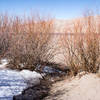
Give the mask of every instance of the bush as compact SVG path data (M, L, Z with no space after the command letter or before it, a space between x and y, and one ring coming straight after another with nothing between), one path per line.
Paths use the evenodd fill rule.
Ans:
M52 44L53 35L49 34L52 33L54 31L53 24L53 20L51 19L43 20L45 19L37 19L39 20L32 19L28 19L23 22L21 20L19 17L15 17L15 21L14 19L10 26L13 32L11 36L10 47L8 53L7 52L8 57L10 60L8 67L14 69L27 69L34 70L37 65L38 64L39 64L46 61L52 61L54 56L56 53L54 46ZM23 27L25 28L23 32Z
M72 74L76 75L77 73L81 71L85 71L95 73L97 72L100 66L100 38L99 27L99 23L97 23L98 21L95 16L90 16L90 14L87 14L89 15L85 17L81 20L79 19L74 22L73 26L70 27L70 31L68 30L67 29L66 33L69 32L73 34L65 34L63 37L63 44L62 42L63 48L63 52L64 50L63 54L65 59L65 63L69 66L71 67Z
M0 33L0 59L3 59L1 58L6 57L7 51L8 53L9 48L10 44L9 46L10 42L10 37L8 33Z
M11 34L9 34L10 26L10 18L8 18L7 14L0 14L0 59L2 59L2 57L6 57L6 55L9 49L11 37Z

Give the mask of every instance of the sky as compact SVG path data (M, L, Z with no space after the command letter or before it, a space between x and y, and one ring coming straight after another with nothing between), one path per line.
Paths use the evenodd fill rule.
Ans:
M84 10L91 9L99 11L100 0L0 0L0 13L7 12L10 14L15 15L20 15L20 16L25 14L28 15L32 12L33 13L39 13L43 16L48 16L46 15L54 17L58 19L71 19L77 17L79 17L86 11Z

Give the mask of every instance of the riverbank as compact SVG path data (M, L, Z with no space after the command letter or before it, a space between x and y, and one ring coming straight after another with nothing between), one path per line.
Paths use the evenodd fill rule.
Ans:
M43 100L81 100L79 99L84 100L100 100L100 76L99 78L97 74L85 74L83 75L81 77L81 75L74 77L70 79L66 79L62 81L55 83L53 85L50 91L50 95Z

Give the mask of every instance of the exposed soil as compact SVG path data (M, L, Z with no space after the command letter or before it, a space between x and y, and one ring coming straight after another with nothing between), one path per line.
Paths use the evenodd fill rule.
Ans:
M52 87L51 86L50 95L48 96L44 99L42 100L100 100L100 77L99 77L95 74L86 74L81 76L79 75L70 79L65 78L67 79L64 80L59 82L54 83Z

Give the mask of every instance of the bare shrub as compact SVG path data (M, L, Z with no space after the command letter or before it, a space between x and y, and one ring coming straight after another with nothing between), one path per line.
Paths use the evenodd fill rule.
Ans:
M16 69L14 68L21 69L25 68L27 69L34 70L34 69L37 65L38 64L42 64L40 63L45 62L52 61L54 56L56 53L56 51L54 45L52 45L52 43L53 35L51 34L54 30L53 25L53 20L51 19L46 20L42 19L38 19L37 21L34 19L30 19L29 21L29 19L23 23L23 25L26 29L25 28L23 32L23 27L21 30L22 23L21 25L21 20L20 22L18 16L17 18L17 23L15 19L14 21L16 22L13 22L12 27L16 27L17 28L13 28L11 29L15 32L12 34L12 38L10 44L9 57L10 61L9 64L9 68Z
M8 33L0 33L0 59L7 56L8 55L6 55L9 49L10 43L10 37Z
M64 50L63 54L65 58L65 63L66 61L67 66L70 66L72 73L72 74L76 75L77 73L81 71L85 71L95 73L97 72L100 66L100 34L98 30L99 30L98 27L99 23L95 16L88 14L88 15L84 17L84 18L80 20L80 19L75 21L74 23L70 28L70 33L68 35L67 31L69 32L69 30L67 30L66 29L66 34L64 35L62 39L63 41L62 45ZM99 18L100 20L100 17L98 17ZM70 34L71 33L73 34Z
M10 35L12 35L8 33L10 30L10 18L8 18L7 14L0 14L0 59L3 57L5 57L9 49L10 44L9 46L10 43L11 37Z

